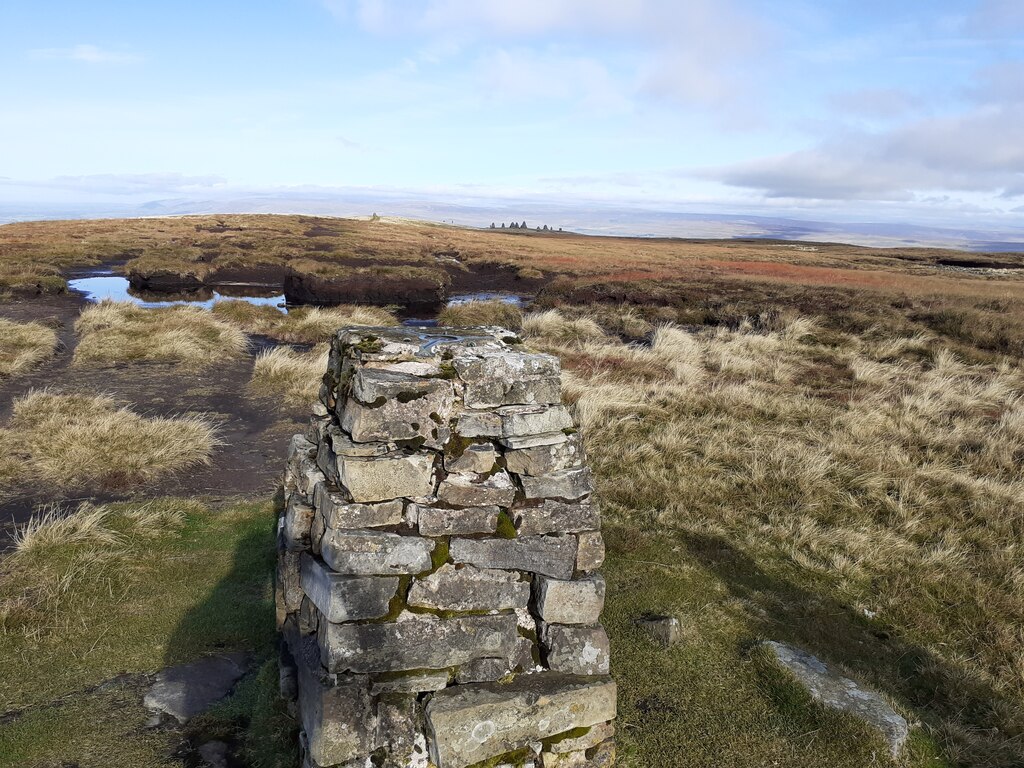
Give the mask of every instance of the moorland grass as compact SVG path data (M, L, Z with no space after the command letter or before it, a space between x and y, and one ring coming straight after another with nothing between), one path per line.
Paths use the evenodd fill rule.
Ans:
M209 463L211 453L218 444L216 427L206 417L191 415L172 417L144 417L120 405L111 397L63 393L47 390L34 390L14 401L12 416L0 432L0 489L9 490L15 485L29 482L56 489L65 489L95 486L116 487L149 480L186 468Z
M549 311L523 322L534 345L562 356L567 372L565 389L584 430L609 519L656 555L641 558L715 581L730 595L721 599L744 624L731 638L734 665L743 665L740 649L763 631L795 640L892 697L912 719L919 719L952 760L963 765L1012 766L1024 761L1019 735L1024 731L1024 594L1019 549L1024 484L1019 470L1024 448L1024 374L1015 360L967 363L933 335L895 336L879 327L858 335L827 333L806 317L755 318L734 328L708 328L693 332L669 325L658 328L648 346L626 345L613 336L595 336L591 326ZM708 599L683 611L699 642L706 641L705 613L721 611L720 599ZM651 586L646 565L624 583ZM650 757L646 728L632 746ZM659 689L662 699L686 695ZM729 560L744 563L730 574Z
M250 386L255 394L279 397L287 403L297 405L308 405L317 399L323 374L327 367L330 348L326 343L318 345L311 350L302 352L286 347L279 347L262 352L255 360Z
M163 730L144 727L149 715L140 704L148 675L165 666L228 650L245 650L255 656L254 670L226 702L189 724L186 734L198 742L219 737L238 742L247 764L261 768L292 768L296 752L294 726L277 697L274 612L270 575L274 564L273 507L268 503L237 503L215 511L194 499L158 499L139 504L86 505L76 510L50 510L24 533L16 550L0 559L0 678L6 681L0 694L0 711L14 714L0 719L0 766L77 764L129 768L173 763L170 756L177 745Z
M20 323L0 318L0 379L21 374L33 369L52 356L58 344L57 334L54 329L37 322Z
M212 311L216 318L235 325L247 333L261 335L290 343L304 343L313 344L328 341L339 328L350 326L389 326L398 324L398 320L394 313L385 308L348 305L344 305L327 308L313 307L296 307L285 313L265 305L255 305L239 300L215 302Z
M77 365L113 365L135 362L151 362L170 363L193 369L214 365L222 359L241 355L248 346L247 336L238 328L221 320L202 308L183 306L145 308L126 302L105 301L84 308L74 327L80 338L72 361Z
M438 324L442 326L467 327L478 326L497 326L512 330L518 330L522 327L523 314L519 307L504 301L496 300L473 300L459 304L447 306L438 314Z

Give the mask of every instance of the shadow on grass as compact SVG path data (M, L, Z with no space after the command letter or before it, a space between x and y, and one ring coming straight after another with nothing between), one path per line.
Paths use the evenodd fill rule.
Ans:
M168 666L191 662L205 655L244 652L250 659L249 671L235 686L230 695L188 723L184 730L188 742L179 753L187 765L200 765L195 750L204 743L215 740L227 742L232 749L228 764L231 768L294 768L297 760L297 729L279 695L278 654L272 583L276 555L275 540L276 513L268 519L246 524L249 529L237 540L230 569L211 590L203 601L187 612L171 636L166 648L165 661Z
M998 768L1012 768L1024 765L1024 743L1005 727L1014 707L982 679L968 677L925 648L899 638L897 630L857 614L848 606L765 571L754 560L720 537L681 533L680 539L692 557L717 577L734 597L764 609L747 613L755 636L792 643L830 662L840 664L908 710L918 713L933 735L957 764Z

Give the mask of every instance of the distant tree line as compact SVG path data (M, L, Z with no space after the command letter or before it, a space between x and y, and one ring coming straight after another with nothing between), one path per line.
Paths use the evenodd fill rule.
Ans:
M500 225L496 225L493 221L490 225L490 229L504 229L527 230L529 229L526 220L521 223L513 222L507 225L503 221ZM534 227L536 231L556 231L554 228L546 225ZM563 230L560 226L557 231L562 232Z

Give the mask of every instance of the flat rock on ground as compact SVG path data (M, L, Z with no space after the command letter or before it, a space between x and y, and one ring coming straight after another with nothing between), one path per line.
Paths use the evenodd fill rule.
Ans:
M892 709L878 693L862 687L854 681L837 673L820 660L806 651L773 641L761 643L786 670L790 672L815 700L827 707L853 715L879 731L887 743L894 758L899 755L909 735L909 727L907 721Z
M144 698L144 704L148 709L165 713L173 717L181 724L208 709L215 703L229 694L239 679L246 673L250 657L242 652L204 657L190 663L166 668L156 674L154 683Z

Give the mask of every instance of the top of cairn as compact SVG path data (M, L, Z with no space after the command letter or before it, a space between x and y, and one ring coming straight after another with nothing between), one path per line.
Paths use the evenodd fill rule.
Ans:
M505 350L511 345L522 345L522 339L512 331L496 326L461 327L457 328L420 326L416 327L352 327L339 330L336 335L337 346L354 349L360 359L366 361L395 361L412 358L449 357L458 349L473 349L481 352Z

